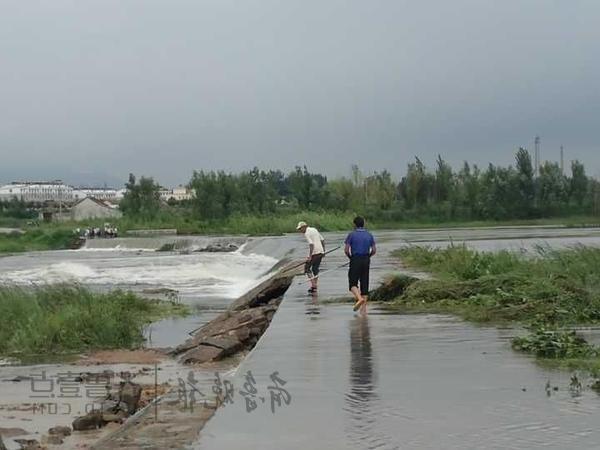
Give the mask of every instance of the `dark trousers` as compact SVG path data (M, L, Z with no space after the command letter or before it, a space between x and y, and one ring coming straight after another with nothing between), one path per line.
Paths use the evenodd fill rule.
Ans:
M348 272L349 288L358 287L360 283L360 289L361 295L368 295L369 289L370 256L352 256L350 259L350 263Z
M324 255L322 254L314 254L309 261L306 262L305 267L305 273L310 276L315 276L319 274L321 262Z

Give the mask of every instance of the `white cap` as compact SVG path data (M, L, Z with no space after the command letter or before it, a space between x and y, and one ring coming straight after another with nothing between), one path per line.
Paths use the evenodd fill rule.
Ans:
M307 223L303 221L300 221L297 225L296 230L300 230L302 227L306 227L307 225Z

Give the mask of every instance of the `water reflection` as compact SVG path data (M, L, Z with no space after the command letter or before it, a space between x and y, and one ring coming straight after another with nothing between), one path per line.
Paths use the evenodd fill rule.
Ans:
M356 316L350 323L350 379L348 392L346 393L344 410L348 417L348 426L347 435L351 444L361 448L373 448L372 444L373 438L373 427L377 413L376 403L378 399L376 391L376 375L373 364L373 352L371 342L369 326L369 318L365 316Z
M316 316L320 315L320 306L317 293L312 293L311 296L310 301L309 299L306 303L306 310L305 314L308 315L312 316Z

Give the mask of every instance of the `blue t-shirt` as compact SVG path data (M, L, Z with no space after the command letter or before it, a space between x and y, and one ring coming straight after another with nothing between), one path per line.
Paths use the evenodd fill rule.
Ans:
M373 235L364 228L358 228L348 235L344 243L349 245L351 249L351 256L369 256L371 248L375 245L375 241Z

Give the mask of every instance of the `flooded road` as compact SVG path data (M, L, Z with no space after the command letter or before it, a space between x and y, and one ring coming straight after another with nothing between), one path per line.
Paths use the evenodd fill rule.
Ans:
M515 330L473 326L453 317L438 315L393 315L372 307L368 318L357 317L348 305L328 305L327 300L346 294L345 269L331 270L346 262L340 252L334 252L324 262L319 295L313 298L305 293L306 283L299 281L288 291L270 327L256 347L238 369L233 380L235 388L234 403L221 408L201 433L193 449L204 450L242 448L255 449L461 449L595 449L600 448L600 432L597 427L600 410L600 396L589 389L574 391L569 389L571 373L542 368L530 357L512 351L509 344ZM596 233L575 235L538 229L526 230L494 231L501 239L491 239L481 231L475 240L472 231L450 230L431 232L376 232L380 254L372 261L375 281L391 271L400 271L398 261L388 255L390 251L417 240L420 245L449 245L449 239L480 249L508 249L527 253L539 245L561 248L582 244L599 245L600 239ZM330 246L344 238L342 234L328 234ZM303 255L302 239L292 238L301 250L295 256ZM553 387L547 393L547 382Z
M510 351L508 339L512 333L472 326L451 317L432 315L388 315L374 309L367 318L354 316L349 306L317 306L300 298L287 298L263 340L237 371L235 403L222 408L202 432L196 449L231 449L241 444L250 449L295 449L316 448L339 449L500 449L567 448L586 449L599 448L600 432L597 428L600 400L597 394L586 390L576 397L568 390L570 373L540 369L530 358ZM274 414L271 409L271 393L278 394L270 377L275 371L287 383L283 386L292 397L289 405L275 403ZM248 370L256 381L257 408L248 413L242 391ZM548 396L544 388L548 381L560 389Z

